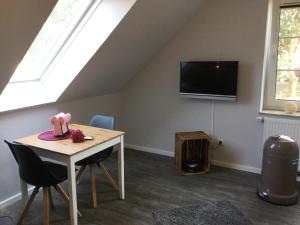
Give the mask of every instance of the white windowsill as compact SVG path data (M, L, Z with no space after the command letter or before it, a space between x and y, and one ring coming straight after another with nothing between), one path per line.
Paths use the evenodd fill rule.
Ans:
M300 118L300 112L298 112L291 114L287 113L283 111L275 110L262 110L258 113L264 115L270 115L284 117L296 118Z

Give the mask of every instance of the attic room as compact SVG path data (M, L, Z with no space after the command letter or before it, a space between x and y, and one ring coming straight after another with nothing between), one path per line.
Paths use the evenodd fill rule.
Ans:
M300 204L297 196L300 189L299 143L300 139L300 86L298 81L300 76L300 2L295 0L102 0L1 0L0 5L0 181L0 225L28 224L75 225L189 225L193 224L218 225L300 225Z

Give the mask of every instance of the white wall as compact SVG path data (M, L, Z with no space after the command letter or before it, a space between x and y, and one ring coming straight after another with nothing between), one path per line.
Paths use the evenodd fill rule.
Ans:
M0 179L1 183L0 190L0 202L4 201L8 198L20 192L19 185L18 167L8 147L3 141L4 139L9 140L13 140L17 138L48 130L52 128L49 120L50 116L54 115L60 112L70 112L72 115L71 123L76 123L87 124L92 116L97 113L115 115L117 120L117 127L118 127L120 99L120 93L108 95L78 100L70 102L55 104L50 104L38 107L4 113L0 113Z
M240 164L255 171L261 166L261 143L262 125L256 122L257 113L259 109L265 30L267 10L267 0L208 0L201 8L198 13L148 64L139 74L132 79L124 89L122 94L124 103L122 114L121 128L127 132L126 140L128 144L174 152L174 135L176 131L183 131L202 130L211 134L211 100L196 100L179 98L179 60L236 60L240 61L238 88L238 102L228 102L220 101L215 103L215 136L224 139L224 147L215 150L214 159L225 164Z

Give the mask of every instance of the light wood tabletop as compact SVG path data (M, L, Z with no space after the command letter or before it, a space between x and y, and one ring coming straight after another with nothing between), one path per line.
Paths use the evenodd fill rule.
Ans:
M40 133L25 137L21 138L15 140L16 143L22 144L30 146L37 148L45 149L58 153L71 156L72 155L80 152L105 142L106 141L119 136L124 135L124 132L99 128L88 126L76 124L72 124L68 126L72 130L78 129L82 131L84 135L89 136L93 136L95 140L87 140L83 142L79 143L73 143L71 139L60 140L54 141L47 141L41 140L37 137Z

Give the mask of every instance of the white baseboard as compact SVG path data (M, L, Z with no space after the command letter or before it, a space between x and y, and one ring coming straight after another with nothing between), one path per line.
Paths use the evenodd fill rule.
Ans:
M229 168L243 171L259 174L261 173L261 169L259 168L248 166L243 165L239 164L232 163L221 161L216 160L212 160L212 164L217 166Z
M4 200L0 201L0 209L8 206L20 200L21 200L21 193L18 193ZM35 187L32 187L28 188L28 193L31 194L34 188Z
M232 163L221 161L216 160L212 160L212 164L218 166L234 169L243 171L255 173L259 174L261 173L261 169L259 168ZM146 147L142 146L134 145L126 143L125 146L125 148L146 152L157 154L172 157L174 157L174 152L172 152L165 150L158 149L150 147Z
M174 154L174 152L172 152L164 150L154 148L141 146L129 144L126 143L125 146L125 148L134 149L132 150L137 150L145 152L157 154L167 156L172 157L176 156Z

